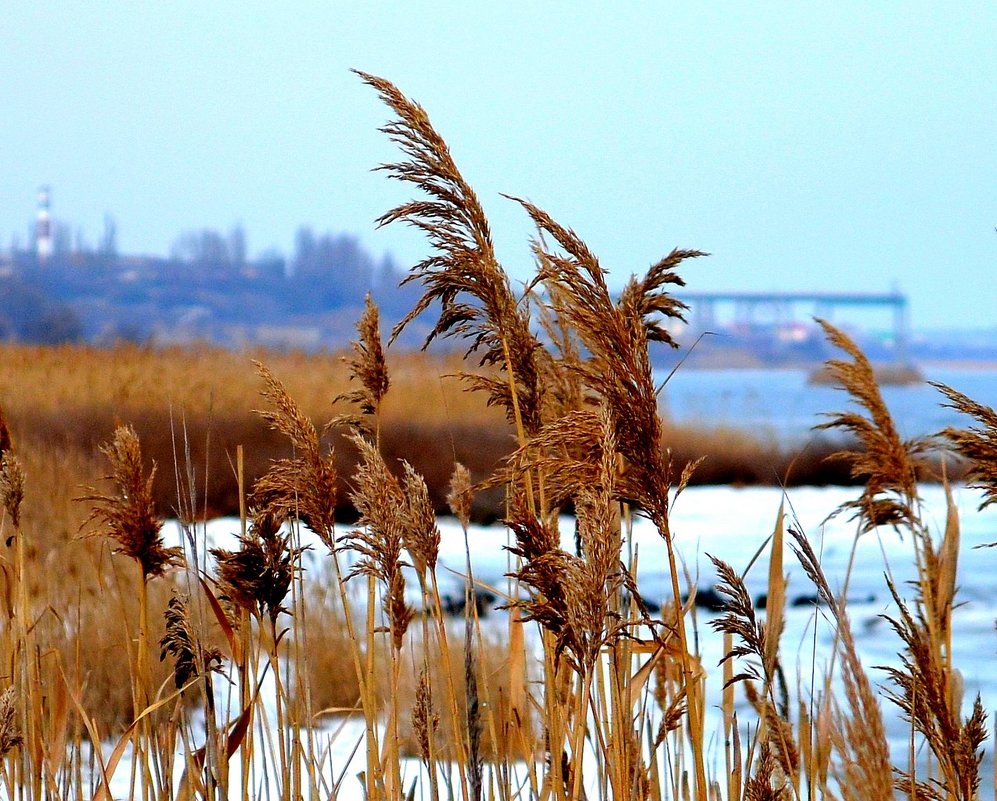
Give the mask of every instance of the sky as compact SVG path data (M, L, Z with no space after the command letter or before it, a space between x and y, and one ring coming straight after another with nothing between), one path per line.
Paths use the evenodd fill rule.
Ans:
M528 198L583 237L617 286L677 246L711 253L682 269L690 290L905 291L915 328L993 327L997 318L997 3L894 2L653 4L420 2L392 3L137 2L114 0L81 3L4 0L0 17L0 248L26 242L40 184L52 185L52 215L97 242L107 213L115 217L120 252L163 254L184 230L244 226L252 255L275 248L289 255L299 225L356 235L377 257L388 251L403 268L427 255L426 241L406 227L375 228L378 215L413 196L409 188L370 170L398 154L378 129L390 116L374 93L349 71L355 67L387 78L424 106L489 215L500 260L517 282L532 275L529 220L501 192Z

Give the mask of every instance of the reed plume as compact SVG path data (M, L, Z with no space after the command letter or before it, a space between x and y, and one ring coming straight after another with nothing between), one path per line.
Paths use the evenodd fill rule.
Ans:
M410 556L417 575L424 579L428 572L435 571L440 547L441 535L436 523L435 511L424 478L407 462L402 461L403 474L402 487L404 494L404 504L401 509L402 515L403 544Z
M524 493L514 491L509 499L510 511L504 522L515 537L515 544L508 548L511 553L527 562L532 561L558 550L560 545L560 536L556 526L556 519L552 514L540 518L528 508Z
M465 532L470 524L471 513L474 490L469 471L464 465L459 462L455 464L446 500L452 513L460 523Z
M575 411L582 409L591 398L584 385L581 371L583 346L565 316L559 312L568 301L559 285L548 282L544 283L542 295L534 287L539 277L527 289L527 294L536 313L537 321L549 344L536 354L546 386L544 412L546 421L555 421ZM547 256L542 249L534 248L534 253L542 276Z
M155 512L152 490L156 471L155 463L145 476L139 439L132 426L118 426L111 441L99 448L110 464L111 472L104 478L113 484L113 490L103 494L91 487L90 494L81 499L90 502L93 508L84 525L99 524L88 536L104 533L116 543L114 553L122 553L134 560L140 570L138 628L132 684L133 713L140 726L135 743L135 762L148 771L146 755L155 747L151 719L143 714L149 707L155 694L149 663L149 581L182 564L182 548L165 546L162 537L162 521ZM153 790L153 776L142 782L142 794L146 799ZM135 794L137 773L133 769L131 793ZM154 780L162 784L163 776L158 774Z
M744 671L733 676L728 683L749 680L761 681L768 685L775 682L775 672L766 657L766 642L772 636L767 630L766 622L757 618L751 597L743 580L729 564L716 557L708 555L719 575L715 590L725 599L722 615L709 622L712 629L736 638L737 642L724 655L721 665L730 660L754 656L754 661L745 662Z
M8 687L0 696L0 757L6 756L9 752L23 744L23 739L17 721L17 708L14 687Z
M160 642L161 651L160 658L162 662L170 654L174 659L174 677L176 689L182 689L193 679L203 675L210 671L220 671L222 656L221 651L213 647L205 647L191 620L189 609L189 599L175 589L164 613L166 631Z
M24 496L24 472L21 463L13 449L12 441L2 407L0 407L0 504L10 518L15 531L19 529L20 523L20 511Z
M0 458L0 504L8 515L15 530L20 528L20 511L24 496L24 472L19 459L12 451L5 451Z
M926 444L921 439L901 440L889 411L882 398L872 365L858 346L845 334L825 320L816 319L831 343L851 357L851 361L832 359L827 362L827 369L848 393L852 402L865 412L844 412L828 414L829 420L815 427L819 430L839 429L853 436L862 448L838 451L832 458L841 459L849 463L852 477L864 479L864 488L859 498L843 504L840 511L850 508L860 520L863 530L868 531L881 525L916 526L918 495L914 457L925 450Z
M997 412L992 408L976 401L948 386L937 382L929 382L947 397L949 401L946 405L974 419L978 425L965 429L948 427L939 434L948 441L958 454L968 460L970 466L967 478L970 485L983 491L984 499L980 505L979 510L997 502Z
M882 666L896 689L888 691L887 695L901 710L905 717L926 740L938 762L942 777L925 782L916 780L912 771L898 771L897 788L911 796L932 799L952 798L967 801L977 798L980 781L980 765L983 756L982 745L987 737L987 715L978 694L969 717L960 720L961 694L952 679L952 670L937 642L935 622L927 619L920 603L913 613L900 597L891 581L887 585L898 607L899 616L884 616L905 645L900 667Z
M365 299L364 311L357 324L358 337L351 342L353 357L343 357L349 367L350 381L357 380L360 387L336 396L334 403L342 401L356 405L361 415L375 416L390 385L385 358L380 336L379 311L369 292ZM363 418L356 415L342 415L334 420L332 424L346 424L356 428L364 429Z
M440 534L436 524L435 512L425 480L408 462L402 461L403 476L401 482L393 476L377 450L377 439L372 440L365 436L366 428L357 417L340 416L332 424L347 422L359 431L351 439L360 451L362 464L357 476L357 491L353 499L361 498L364 506L374 517L364 517L364 510L358 507L364 521L378 517L374 511L378 503L376 492L380 490L393 500L388 505L395 519L388 523L388 516L379 522L385 530L397 528L402 546L409 553L420 580L424 580L427 572L435 569L440 543ZM368 295L366 308L357 327L358 339L353 342L355 357L348 360L351 380L356 379L362 384L357 390L337 396L336 401L348 401L358 406L362 414L376 416L389 386L389 380L380 339L377 308Z
M427 769L431 770L435 769L433 762L435 755L431 746L432 739L440 724L439 716L435 711L433 705L428 672L424 667L420 672L416 692L415 702L412 711L412 726L416 736L420 756Z
M532 471L544 477L545 499L546 508L540 510L542 514L547 514L561 507L599 480L599 465L606 451L603 439L604 430L599 412L591 410L573 410L546 424L539 433L511 454L503 465L482 483L482 487L520 484Z
M578 367L584 385L606 403L619 453L626 459L627 469L620 480L620 489L643 507L657 524L667 520L668 470L662 455L662 432L648 346L653 341L676 345L656 315L663 314L666 318L681 319L686 306L668 294L665 288L685 284L674 270L685 259L704 255L698 251L677 250L651 267L644 279L631 278L616 303L612 300L601 264L576 233L554 221L548 214L528 201L517 199L539 229L557 242L565 255L546 249L541 239L533 243L540 266L537 279L548 287L551 297L558 299L557 314L576 334L589 355Z
M295 455L291 458L276 460L267 472L254 485L250 500L256 508L265 528L289 519L298 519L319 536L328 548L334 547L337 474L332 453L323 453L318 430L291 398L284 385L261 363L256 362L257 371L265 383L261 394L273 408L256 412L275 430L285 435L294 447Z
M178 547L165 547L161 534L162 522L155 510L152 491L156 470L155 464L145 476L139 439L132 426L119 426L110 442L103 444L100 449L110 464L111 471L104 479L113 483L115 492L106 494L90 488L91 494L80 499L93 503L93 510L84 525L96 522L100 527L94 534L103 532L117 543L116 552L124 554L138 562L144 580L161 575L169 568L180 565L182 561L182 550Z
M407 564L403 558L405 529L404 521L408 512L406 494L399 481L390 471L373 443L358 434L351 438L361 457L354 478L355 488L350 497L360 514L358 526L342 538L344 543L360 556L347 577L361 575L370 576L382 582L385 589L383 607L389 623L394 648L399 651L414 612L405 600L405 580L401 569Z
M766 744L761 747L761 753L755 763L755 770L745 783L744 788L744 801L788 801L793 798L792 787L788 784L779 768L779 762L775 755L771 744Z
M595 468L594 480L573 493L581 558L572 558L564 561L565 571L560 581L566 622L565 630L561 634L571 654L570 662L578 673L590 674L603 647L615 641L625 631L625 625L613 604L619 597L627 576L621 560L622 538L616 501L617 453L614 433L607 413L598 416L602 447ZM541 595L531 603L549 603L559 597L545 593L541 585ZM536 566L536 561L529 561L518 575L522 583L530 583L524 575ZM526 611L533 615L533 609L528 607Z
M539 430L542 422L543 382L536 358L541 346L530 328L528 309L516 298L494 252L489 224L475 192L462 177L443 138L437 133L423 107L405 97L391 82L360 71L356 73L375 90L397 117L380 129L399 147L409 160L378 166L392 178L415 186L429 198L406 202L378 218L379 226L402 221L424 232L434 253L418 263L404 282L420 281L426 292L392 332L392 340L436 301L441 305L440 316L427 337L426 346L438 337L455 337L468 340L468 353L478 353L480 365L496 365L506 373L505 380L482 376L467 376L472 387L488 392L490 402L504 407L509 418L530 437Z
M265 511L253 513L251 526L246 535L238 535L239 549L234 551L214 547L209 551L216 558L218 582L223 596L237 606L258 617L267 617L273 625L280 614L288 611L283 605L293 580L299 569L298 558L304 549L290 545L290 535L282 533L281 520Z

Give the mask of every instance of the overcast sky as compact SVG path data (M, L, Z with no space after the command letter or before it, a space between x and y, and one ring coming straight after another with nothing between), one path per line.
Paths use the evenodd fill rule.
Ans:
M252 254L274 247L289 254L297 225L354 233L377 255L389 250L403 267L425 255L425 243L405 229L374 230L376 216L411 195L407 188L369 170L396 154L376 128L388 117L373 92L348 71L352 66L387 77L424 106L487 209L503 263L518 280L530 275L529 222L500 192L525 196L580 233L620 284L677 245L712 253L684 270L691 288L706 290L906 290L917 327L997 324L997 3L662 4L450 3L52 2L5 0L0 13L0 246L26 237L39 184L53 186L53 214L96 242L106 211L117 219L120 251L165 254L179 233L193 228L245 226Z

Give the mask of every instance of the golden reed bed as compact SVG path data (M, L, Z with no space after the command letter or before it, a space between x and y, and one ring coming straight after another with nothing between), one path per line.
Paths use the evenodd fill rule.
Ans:
M289 447L252 411L260 406L261 384L252 362L264 362L278 375L309 418L321 428L346 407L332 402L351 388L344 354L265 351L236 352L208 346L189 349L122 346L107 349L78 346L42 347L0 343L0 398L10 427L27 452L41 450L58 454L66 472L55 480L76 487L102 471L97 445L109 438L118 422L132 425L140 435L148 463L156 462L162 474L153 489L157 505L167 513L178 505L176 471L189 460L200 474L198 515L233 515L239 512L238 486L233 468L236 446L244 446L246 478L251 483L262 475L272 459L285 455ZM394 389L385 399L381 425L381 446L388 460L407 459L425 476L435 508L444 512L446 490L455 461L467 466L475 480L483 479L516 447L515 430L499 409L488 405L479 394L464 392L454 374L466 368L457 355L416 352L393 353L386 353ZM854 484L845 464L825 459L838 448L831 439L796 448L734 430L674 426L664 420L664 443L679 466L706 456L691 480L698 484ZM333 431L324 440L336 449L339 476L349 476L355 464L354 448ZM501 492L477 496L472 518L492 521L504 511ZM340 518L355 517L345 482L339 486Z

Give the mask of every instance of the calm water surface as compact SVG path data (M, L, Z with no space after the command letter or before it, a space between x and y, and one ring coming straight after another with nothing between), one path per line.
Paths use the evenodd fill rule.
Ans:
M693 370L680 368L670 379L660 396L663 413L677 423L740 429L783 442L802 442L815 435L810 428L822 421L822 413L845 410L847 397L842 390L829 386L807 384L808 372L804 370ZM882 394L904 437L927 435L949 425L966 427L971 420L940 404L945 398L935 389L925 383L908 386L882 387ZM997 370L937 367L923 369L926 378L947 384L988 406L997 407Z

